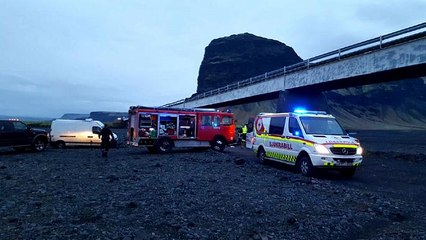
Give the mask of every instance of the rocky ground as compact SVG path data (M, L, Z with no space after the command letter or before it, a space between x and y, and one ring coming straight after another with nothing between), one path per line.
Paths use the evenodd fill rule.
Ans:
M177 151L167 155L151 154L143 149L121 147L111 150L108 160L101 159L99 149L77 148L63 150L50 148L42 153L19 153L4 151L0 153L0 239L263 239L426 239L426 211L421 188L410 198L404 197L404 191L409 191L410 184L415 187L426 182L422 179L426 172L426 160L422 154L406 154L399 158L395 154L369 151L366 155L366 164L351 180L323 175L316 178L306 178L287 168L274 164L261 165L255 162L249 149L229 148L223 153L212 151ZM415 179L406 179L410 172L401 176L392 174L401 166L406 166L406 162L410 163L409 168L416 172ZM396 183L406 182L402 187ZM385 159L387 167L383 167Z

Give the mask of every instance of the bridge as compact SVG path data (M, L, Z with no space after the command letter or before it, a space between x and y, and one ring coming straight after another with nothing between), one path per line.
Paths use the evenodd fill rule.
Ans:
M269 72L213 90L197 94L191 97L163 105L169 107L219 107L230 106L243 103L254 102L266 99L278 99L277 111L290 111L296 106L301 104L311 109L326 110L327 106L321 92L328 90L338 89L382 82L426 76L426 22L414 26L352 45L305 60L299 63Z

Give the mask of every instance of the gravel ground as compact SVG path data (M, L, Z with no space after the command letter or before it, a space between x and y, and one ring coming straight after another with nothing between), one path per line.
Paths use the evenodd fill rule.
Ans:
M0 152L0 239L263 239L426 239L426 219L425 206L422 201L408 201L354 184L334 184L338 180L326 178L306 178L288 169L283 169L272 164L259 165L246 155L247 149L229 148L223 153L212 151L177 151L167 155L150 154L142 148L123 148L112 149L107 160L101 158L99 149L79 148L62 150L49 148L43 153ZM416 163L425 170L424 154Z

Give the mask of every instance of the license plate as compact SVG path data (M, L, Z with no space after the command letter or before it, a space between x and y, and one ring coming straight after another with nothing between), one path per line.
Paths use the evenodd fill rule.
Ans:
M339 165L344 166L352 166L352 162L344 161L346 162L340 162Z

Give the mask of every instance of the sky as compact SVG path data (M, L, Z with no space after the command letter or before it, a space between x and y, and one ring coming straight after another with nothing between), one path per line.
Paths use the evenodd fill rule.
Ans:
M280 0L255 1L251 0L213 0L209 1L167 0L0 0L0 115L43 117L59 117L66 113L89 113L93 111L109 111L126 112L132 105L158 106L188 97L196 92L198 72L204 55L205 48L214 39L247 32L259 36L280 41L293 48L303 60L353 44L425 22L426 0L300 0L296 1Z

